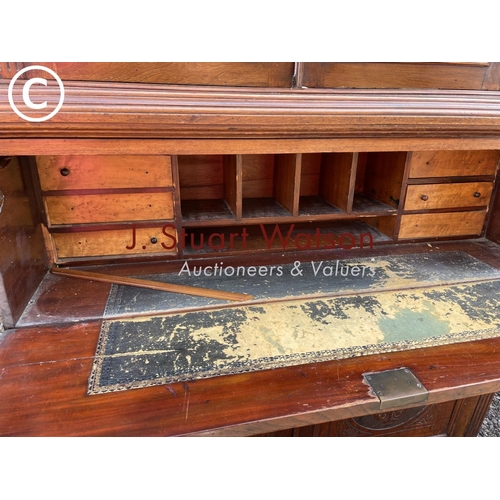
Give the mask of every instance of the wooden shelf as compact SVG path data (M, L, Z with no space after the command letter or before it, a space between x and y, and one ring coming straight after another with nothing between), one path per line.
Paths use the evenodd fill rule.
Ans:
M233 220L246 224L272 222L300 222L303 218L312 221L351 219L357 216L383 216L397 213L396 201L400 195L405 153L388 153L382 156L371 153L361 154L358 167L358 153L309 153L305 154L271 155L228 155L224 157L179 157L179 171L181 191L182 223L188 227L201 226L231 225ZM381 188L387 177L394 179L389 192ZM398 170L392 174L395 164Z
M205 199L201 200L184 200L182 203L182 222L186 224L194 223L208 220L216 220L217 223L219 219L227 220L234 219L234 215L231 209L225 200L221 199Z
M365 214L380 215L384 215L392 213L395 214L397 213L397 207L391 207L386 204L379 201L373 199L363 194L356 194L353 199L352 209L352 213L358 215Z
M238 171L237 156L209 155L187 155L178 157L179 188L180 194L182 219L188 221L204 219L219 219L234 218L238 216L240 204L237 185L239 180Z
M329 203L320 196L302 196L300 199L299 216L310 217L325 215L336 215L345 214L345 212L339 208Z
M299 213L307 213L309 207L324 213L328 210L337 214L339 209L348 213L352 202L352 188L358 155L354 153L322 153L320 154L302 154L300 185L300 194ZM310 197L317 197L314 207L310 207Z
M242 218L249 220L259 218L267 218L276 219L282 217L291 217L291 214L273 198L268 197L266 198L247 198L243 200L242 209Z
M372 212L377 213L384 212L396 212L400 202L402 185L405 169L407 156L407 152L378 152L376 153L360 153L358 158L354 191L352 210L358 212Z

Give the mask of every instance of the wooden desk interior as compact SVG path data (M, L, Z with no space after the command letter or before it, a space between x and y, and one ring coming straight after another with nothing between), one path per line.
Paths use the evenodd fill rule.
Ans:
M493 270L476 281L493 281L500 266L500 191L498 184L500 110L492 92L453 91L385 92L306 90L255 90L114 84L101 84L98 96L90 83L72 83L67 93L74 106L62 119L67 128L51 122L39 130L1 118L0 127L10 135L0 139L2 207L1 213L0 310L4 330L0 337L0 398L8 410L0 413L0 435L476 435L494 392L500 390L500 335L484 339L242 373L90 396L85 392L112 285L50 274L50 267L71 268L119 276L146 276L179 272L186 263L206 268L217 264L242 268L310 262L463 252ZM403 367L413 370L428 391L428 402L381 413L378 400L363 382L363 373ZM386 291L413 290L438 283L432 274L424 284L393 280L387 283ZM288 287L281 295L248 302L253 305L298 299ZM135 127L111 99L117 99L141 120ZM110 106L110 113L84 114L101 101ZM163 314L208 308L192 306L186 295L186 304ZM83 120L95 121L95 135L83 124ZM470 114L457 113L460 106L470 107ZM462 284L471 278L457 278L452 284ZM233 305L211 306L229 311ZM412 115L418 107L425 116Z

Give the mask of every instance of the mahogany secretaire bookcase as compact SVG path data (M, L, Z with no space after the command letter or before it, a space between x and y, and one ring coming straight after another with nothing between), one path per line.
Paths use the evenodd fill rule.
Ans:
M0 63L0 435L103 435L432 436L475 436L500 382L500 191L497 184L500 149L500 65L491 63Z

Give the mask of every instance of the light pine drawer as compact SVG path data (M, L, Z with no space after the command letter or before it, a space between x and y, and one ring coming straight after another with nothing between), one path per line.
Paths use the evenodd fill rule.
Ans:
M435 237L440 237L469 236L478 235L482 232L486 211L471 211L467 212L436 213L424 214L407 214L402 216L399 234L399 239L413 239Z
M410 163L409 178L424 178L458 176L467 176L494 175L499 156L499 151L418 151L412 153Z
M177 251L177 234L173 223L162 227L140 228L135 229L135 242L133 229L102 230L97 231L62 233L56 233L52 235L57 257L61 259L68 258L112 256L121 255L141 255L164 253L171 254Z
M466 182L468 183L438 184L408 185L404 208L406 210L419 210L449 208L472 207L486 207L489 203L493 188L493 182Z
M98 223L121 222L149 220L164 220L173 219L174 215L173 198L172 192L143 193L76 195L46 196L45 201L49 224L54 225Z
M63 190L136 188L155 187L172 187L172 177L171 160L169 156L38 156L36 160L42 191Z

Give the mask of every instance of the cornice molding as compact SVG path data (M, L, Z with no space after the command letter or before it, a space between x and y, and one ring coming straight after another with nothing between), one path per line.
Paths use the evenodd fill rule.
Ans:
M36 123L25 121L14 113L7 99L8 80L0 80L0 139L74 138L99 139L147 138L156 139L267 139L373 137L439 137L476 136L496 137L500 136L500 92L494 91L322 90L300 89L259 89L133 84L65 82L65 99L61 111L48 121ZM49 86L37 91L37 99L47 100L54 108L59 98L58 87ZM38 116L26 106L22 111L31 116ZM20 89L17 88L16 101L21 101Z

